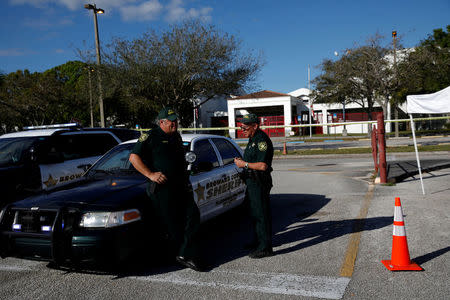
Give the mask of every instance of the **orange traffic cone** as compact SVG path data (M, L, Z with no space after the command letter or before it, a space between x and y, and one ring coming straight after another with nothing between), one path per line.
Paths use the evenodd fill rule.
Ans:
M419 265L411 261L410 259L407 241L405 226L401 204L399 197L395 197L395 202L394 219L393 226L393 236L392 251L391 260L383 260L381 261L385 266L388 269L392 271L419 271L423 270Z
M287 155L287 151L286 142L284 142L283 151L283 155Z

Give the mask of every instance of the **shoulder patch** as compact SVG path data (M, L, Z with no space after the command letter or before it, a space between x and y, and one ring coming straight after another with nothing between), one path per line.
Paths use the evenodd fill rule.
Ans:
M267 144L264 140L263 142L259 142L258 145L258 149L261 151L266 151L267 149Z
M143 142L143 141L147 140L147 139L149 135L146 133L142 133L138 140L139 142Z

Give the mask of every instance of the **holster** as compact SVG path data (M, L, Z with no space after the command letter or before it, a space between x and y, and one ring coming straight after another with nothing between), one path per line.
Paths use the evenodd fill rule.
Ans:
M148 194L150 195L155 193L155 191L157 183L153 181L149 180L147 190Z
M270 172L264 171L252 170L248 169L243 171L246 173L247 178L251 179L257 182L257 184L263 186L268 187L272 187L272 180L270 174Z

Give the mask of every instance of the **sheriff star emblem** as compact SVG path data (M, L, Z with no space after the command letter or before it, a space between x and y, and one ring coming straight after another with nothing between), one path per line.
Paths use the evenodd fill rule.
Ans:
M204 187L200 184L198 184L197 188L194 190L197 195L197 200L198 204L201 200L205 200L204 195L205 187Z
M138 141L141 142L145 141L148 137L148 134L144 133L142 133L141 136L140 136Z
M267 149L267 143L265 142L262 142L258 143L258 149L261 151L266 151Z
M49 176L48 180L43 182L47 187L51 187L56 185L58 181L58 180L53 178L51 174L49 174Z

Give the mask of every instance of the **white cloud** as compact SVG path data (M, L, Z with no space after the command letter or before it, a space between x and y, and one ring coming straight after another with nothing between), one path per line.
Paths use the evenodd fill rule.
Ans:
M43 8L51 4L57 4L65 7L73 11L83 9L84 4L90 4L95 3L97 6L106 10L114 8L124 7L130 3L142 2L142 0L9 0L10 3L14 5L26 5L26 4L41 8Z
M48 4L53 3L62 5L72 10L80 9L87 1L83 0L10 0L10 3L14 5L22 5L27 4L32 5L36 7L42 8L48 6Z
M143 21L154 20L162 13L163 7L158 0L149 0L151 1L146 1L137 5L130 5L126 7L120 7L119 9L121 13L123 20L130 21L136 20L139 21Z
M210 13L212 12L212 7L204 7L197 9L193 8L187 9L183 7L183 0L172 0L167 7L167 11L166 20L170 22L174 22L186 19L195 18L201 19L204 21L211 21L211 17Z
M72 11L81 10L86 3L96 3L97 7L104 9L107 14L112 14L116 11L119 11L123 20L128 21L142 21L155 20L165 13L164 19L169 22L175 22L192 18L200 19L207 22L211 21L211 13L213 9L210 7L186 8L185 0L172 0L165 6L158 0L8 0L11 5L31 5L40 8L44 8L48 9L49 4L56 4L67 8Z

